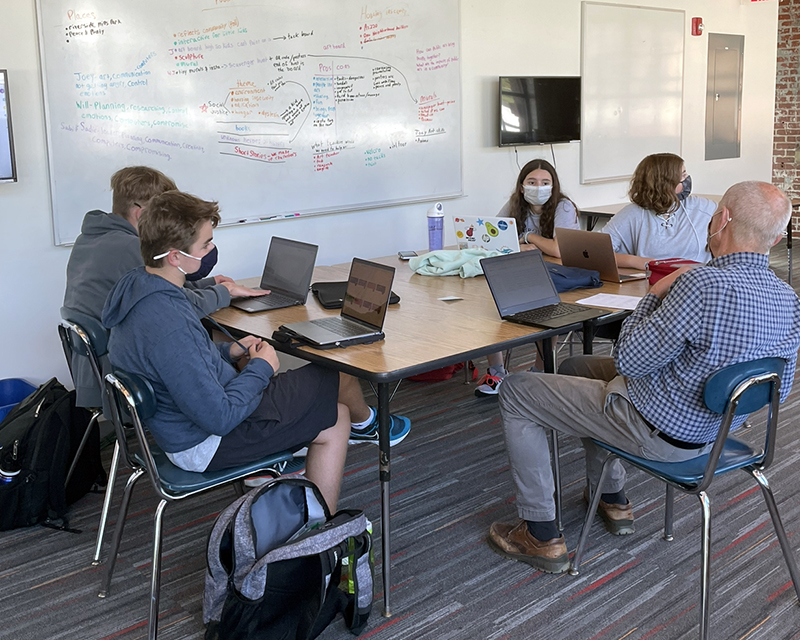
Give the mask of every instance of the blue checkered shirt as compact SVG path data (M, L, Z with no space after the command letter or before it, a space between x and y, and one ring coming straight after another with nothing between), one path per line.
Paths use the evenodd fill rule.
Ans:
M704 384L711 374L728 365L768 357L781 357L787 362L782 382L781 401L785 400L792 386L798 349L800 345L800 301L794 291L769 270L767 256L753 253L733 253L714 259L706 266L693 269L678 278L663 301L653 294L646 295L623 325L614 353L617 372L626 377L627 388L633 404L645 419L668 436L688 443L706 443L714 440L722 417L706 409L703 400ZM736 416L732 428L740 426L747 416Z

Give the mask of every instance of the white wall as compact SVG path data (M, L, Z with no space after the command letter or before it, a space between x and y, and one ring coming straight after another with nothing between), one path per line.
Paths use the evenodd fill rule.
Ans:
M34 0L0 0L0 67L8 67L17 156L19 183L0 185L0 378L23 377L38 383L54 375L66 382L68 375L55 330L64 287L64 272L70 249L53 246ZM630 4L685 9L687 25L684 88L683 155L698 193L720 193L733 183L745 179L771 180L778 0L742 6L739 0L636 0ZM446 214L494 214L506 200L518 173L513 150L497 148L497 76L502 75L580 75L580 0L461 0L461 34L464 198L444 203ZM319 264L348 261L353 255L369 258L426 246L425 204L413 205L221 229L215 234L220 253L220 272L239 278L260 273L269 236L279 234L320 244ZM745 55L741 158L703 162L707 38L688 35L690 17L703 16L707 32L745 34ZM579 142L555 146L558 171L565 190L580 206L623 201L627 184L620 182L588 186L579 185ZM549 148L519 147L520 165L535 157L549 158ZM110 202L87 202L85 209L110 208Z

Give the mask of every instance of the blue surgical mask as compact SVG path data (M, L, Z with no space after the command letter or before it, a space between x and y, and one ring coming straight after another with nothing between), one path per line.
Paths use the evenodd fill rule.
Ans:
M196 281L207 277L213 269L217 262L218 258L218 251L215 245L211 251L201 258L192 255L180 250L180 254L201 262L200 266L197 271L190 273L185 272L180 266L177 267L185 276L186 281ZM166 257L169 251L152 258L159 259Z
M679 201L684 201L688 198L691 193L692 187L692 181L691 176L687 176L681 183L683 186L683 190L677 194Z

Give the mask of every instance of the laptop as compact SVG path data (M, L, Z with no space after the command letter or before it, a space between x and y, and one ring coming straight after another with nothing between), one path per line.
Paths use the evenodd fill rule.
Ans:
M305 304L306 302L313 273L318 247L314 245L279 237L272 237L269 247L259 289L272 291L269 295L251 298L239 298L232 301L230 306L249 312L256 312Z
M548 328L557 328L609 314L608 310L561 302L555 287L551 279L540 251L536 250L485 258L480 262L499 313L502 319L520 324Z
M299 338L304 342L320 347L345 346L376 341L384 339L383 328L395 271L393 267L354 258L352 262L342 309L340 315L284 325L279 329Z
M619 274L614 254L611 237L606 233L562 228L558 228L555 234L561 256L563 266L576 267L598 271L601 280L619 283L635 280L640 280L647 277L645 273Z
M512 253L520 251L517 225L515 218L501 217L454 217L454 226L458 249L484 249L490 251L498 251L502 253Z

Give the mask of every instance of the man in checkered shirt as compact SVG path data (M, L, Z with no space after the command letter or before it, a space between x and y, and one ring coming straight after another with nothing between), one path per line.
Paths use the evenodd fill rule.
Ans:
M791 214L791 203L781 191L766 182L742 182L728 189L708 225L708 245L714 260L703 266L681 269L655 283L624 324L613 357L580 356L564 361L557 376L523 372L506 378L500 392L500 407L521 521L515 525L494 522L490 527L489 544L497 553L551 573L564 572L570 564L564 538L556 529L553 480L545 429L584 438L587 477L594 486L599 478L604 454L587 439L594 438L638 456L668 462L684 461L707 453L711 448L722 418L705 407L702 394L705 381L718 369L735 363L776 356L787 360L780 397L783 401L791 390L800 338L800 301L794 291L768 268L769 249L780 240ZM634 532L632 508L624 493L625 472L619 460L613 461L602 494L598 512L611 534L622 535ZM733 428L740 426L746 416L735 419Z

